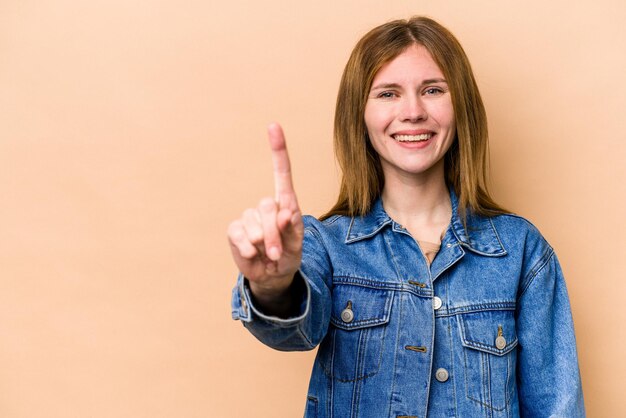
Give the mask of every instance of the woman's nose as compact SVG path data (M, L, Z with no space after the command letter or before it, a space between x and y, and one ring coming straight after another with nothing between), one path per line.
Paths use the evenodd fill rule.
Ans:
M415 96L411 97L410 96L406 96L403 104L402 111L400 116L403 121L414 122L425 120L427 117L427 113L425 108L420 98Z

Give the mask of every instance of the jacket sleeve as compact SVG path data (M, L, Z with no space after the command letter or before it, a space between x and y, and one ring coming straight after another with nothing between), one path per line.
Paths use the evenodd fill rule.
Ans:
M518 354L517 374L521 417L565 417L570 418L585 417L585 413L572 316L565 283L560 266L552 248L548 247L540 259L527 275L521 284L517 308L517 330L520 347Z
M327 253L315 228L306 226L304 236L302 263L299 270L294 279L294 286L298 289L295 294L298 312L295 316L288 318L282 318L265 314L253 302L247 280L240 274L232 293L231 309L233 319L241 320L245 327L258 339L265 344L275 349L283 351L296 351L311 350L322 340L326 333L330 319L331 303L331 294L326 281L330 282L332 275L330 261Z

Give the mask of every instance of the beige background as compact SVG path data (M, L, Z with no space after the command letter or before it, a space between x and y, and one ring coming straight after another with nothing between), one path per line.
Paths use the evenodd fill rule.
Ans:
M574 312L586 402L589 417L619 417L626 408L624 346L625 251L626 111L626 8L621 1L574 2L568 1L341 0L308 2L278 1L2 0L0 4L0 417L301 417L314 353L279 353L262 346L230 317L229 294L236 274L225 239L226 224L273 189L264 127L273 119L284 123L302 208L318 216L334 201L338 183L331 145L333 107L340 74L353 44L367 29L390 19L425 13L447 25L461 40L474 66L490 118L493 191L499 202L533 221L556 249L565 271Z

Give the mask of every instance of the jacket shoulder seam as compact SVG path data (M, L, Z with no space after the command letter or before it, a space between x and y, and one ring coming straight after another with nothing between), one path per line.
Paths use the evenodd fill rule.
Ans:
M546 250L542 256L536 264L532 267L527 275L523 280L520 292L518 299L519 299L523 296L534 280L550 261L554 255L554 250L549 245Z

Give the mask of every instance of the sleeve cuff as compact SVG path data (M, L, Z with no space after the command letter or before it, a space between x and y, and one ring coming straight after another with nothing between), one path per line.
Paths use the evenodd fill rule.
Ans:
M233 289L231 310L232 308L232 318L236 320L240 320L244 322L251 322L255 319L281 327L286 327L291 326L300 322L306 317L309 311L311 294L310 286L303 272L300 270L295 274L293 286L297 286L294 294L296 306L298 307L294 316L287 318L283 318L265 314L259 308L254 305L247 279L240 273L237 280L237 284Z

